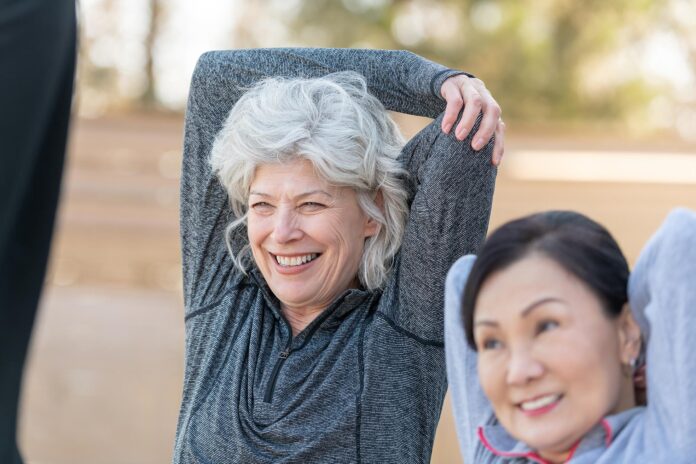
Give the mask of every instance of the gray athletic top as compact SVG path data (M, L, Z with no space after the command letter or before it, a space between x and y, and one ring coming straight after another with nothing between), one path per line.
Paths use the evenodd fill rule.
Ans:
M445 106L437 92L446 78L457 73L404 51L316 49L268 49L213 52L201 56L193 76L186 119L181 197L181 223L185 301L186 363L183 395L173 459L173 463L349 463L428 463L446 386L443 341L443 299L445 274L457 257L477 250L487 230L495 176L491 163L492 143L480 152L471 151L471 139L461 142L440 130L441 116L413 138L402 151L401 160L409 172L410 214L402 247L384 291L348 290L294 338L278 302L255 267L246 277L234 268L223 241L224 226L233 219L223 188L213 175L207 161L213 140L242 91L266 76L316 77L344 69L364 74L370 90L391 110L436 118ZM246 242L246 230L234 237L236 250Z
M574 464L616 464L657 463L684 464L696 462L696 358L694 354L696 326L696 214L686 209L678 209L671 213L640 255L629 281L629 301L647 344L647 407L637 407L604 418L579 443L568 462ZM467 256L455 262L447 278L445 329L446 335L447 367L460 445L465 464L521 463L545 463L534 451L508 434L496 419L491 406L480 387L476 365L476 353L466 343L461 314L460 301L464 286L475 257Z

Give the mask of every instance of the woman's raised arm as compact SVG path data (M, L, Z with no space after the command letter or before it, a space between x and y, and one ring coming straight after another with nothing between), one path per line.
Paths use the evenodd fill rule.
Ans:
M477 453L482 449L477 434L478 427L494 418L493 408L480 385L477 368L477 353L467 343L462 314L462 298L467 279L476 258L473 254L461 258L454 263L447 276L445 295L445 343L447 374L457 434L464 463L478 463Z
M403 242L394 274L385 291L388 302L398 298L398 305L383 305L383 314L395 325L428 344L441 344L443 339L443 299L445 278L450 267L461 255L476 254L485 237L489 221L497 169L492 165L493 139L479 151L472 150L471 139L476 132L476 125L465 141L458 140L452 133L444 134L441 129L443 114L412 139L403 150L401 157L403 164L411 174L407 184L410 198L410 210Z
M629 291L630 303L647 344L647 385L648 402L644 435L647 447L659 446L669 450L672 457L683 456L684 461L677 459L672 462L690 462L696 449L696 362L694 336L696 332L696 213L685 209L677 209L671 213L642 252L629 281Z
M445 101L440 94L441 86L446 79L459 73L405 51L360 50L348 49L254 49L210 52L200 58L192 78L186 119L181 190L181 224L185 303L188 314L216 301L236 271L229 259L224 241L224 228L233 218L224 190L215 177L208 164L211 147L230 110L246 89L265 77L319 77L333 72L351 70L362 74L366 79L369 90L379 98L387 109L423 116L434 117L445 109ZM245 231L240 228L233 244L234 248L243 246L246 240Z

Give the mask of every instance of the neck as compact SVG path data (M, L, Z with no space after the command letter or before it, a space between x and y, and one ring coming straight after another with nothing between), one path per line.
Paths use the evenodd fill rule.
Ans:
M310 306L301 305L299 306L292 306L280 301L281 310L291 327L293 336L297 335L303 330L337 298L343 292L336 292L331 298L317 298L313 299L314 305ZM360 282L356 276L343 291L352 288L360 288Z
M621 389L617 403L615 407L610 414L616 414L637 406L636 395L633 378L633 372L629 375L625 375L622 380Z
M293 336L297 335L303 330L322 312L324 308L295 308L283 305L282 305L281 310L291 327Z

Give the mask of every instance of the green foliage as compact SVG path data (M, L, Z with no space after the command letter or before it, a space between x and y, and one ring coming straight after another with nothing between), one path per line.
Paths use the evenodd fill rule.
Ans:
M481 78L503 106L507 118L542 119L617 119L645 105L652 95L650 85L629 73L625 77L588 89L585 81L602 79L594 67L620 52L634 38L648 30L658 11L666 2L658 0L473 0L304 0L298 15L292 20L291 29L295 39L307 45L345 47L406 48L452 67L468 70Z

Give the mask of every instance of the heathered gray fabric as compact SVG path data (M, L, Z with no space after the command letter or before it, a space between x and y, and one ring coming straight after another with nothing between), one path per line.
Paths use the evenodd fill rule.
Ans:
M446 271L458 256L477 251L487 229L496 171L490 164L492 143L477 153L470 148L470 139L462 142L440 132L440 117L411 140L402 152L402 161L410 173L411 210L404 242L394 270L383 292L349 290L294 338L277 302L256 268L246 278L233 267L223 240L223 228L232 218L224 190L212 174L207 162L213 140L242 91L266 76L317 77L335 71L352 70L365 75L369 89L391 110L436 118L444 108L444 100L430 92L455 72L404 51L317 49L270 49L214 52L201 56L193 76L186 119L181 199L181 215L186 323L186 364L183 396L173 459L173 463L428 463L446 386L443 343L443 296ZM245 230L235 237L237 250L246 239ZM279 357L284 350L290 350L285 361ZM271 381L274 369L278 369L275 384Z
M677 209L671 213L643 250L629 280L629 301L647 343L648 407L638 407L607 417L584 437L569 463L576 464L664 463L683 464L696 462L696 358L694 354L696 326L696 214L686 209ZM465 256L454 264L447 277L445 326L447 367L460 446L465 464L522 463L544 462L524 455L533 451L512 437L498 424L489 402L481 390L476 367L476 353L467 345L461 315L461 296L475 256ZM498 451L512 453L506 458L487 449L477 435L480 425L485 436Z

